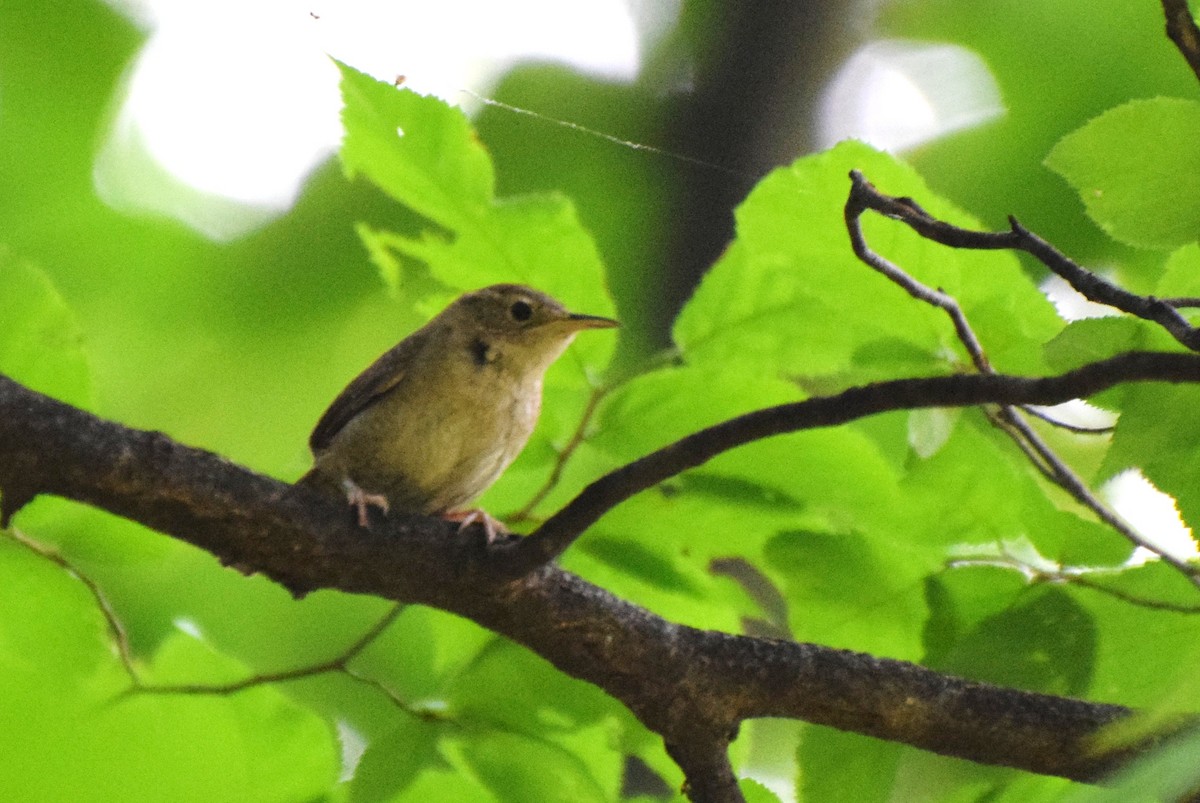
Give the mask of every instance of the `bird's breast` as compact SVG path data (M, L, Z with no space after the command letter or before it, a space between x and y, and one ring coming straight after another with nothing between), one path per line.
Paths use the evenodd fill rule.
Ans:
M378 402L371 416L385 418L389 422L361 439L358 448L343 451L357 464L346 467L348 475L365 490L407 500L402 507L431 513L444 512L467 504L493 484L524 447L539 417L542 389L541 376L514 376L495 363L480 366L465 360L448 370L415 377Z

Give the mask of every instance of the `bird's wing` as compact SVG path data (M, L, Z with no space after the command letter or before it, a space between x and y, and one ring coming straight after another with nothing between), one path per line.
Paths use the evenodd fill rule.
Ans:
M309 439L309 445L314 453L327 447L346 424L395 388L404 380L406 373L405 368L419 344L411 339L406 339L382 355L351 382L338 396L320 418Z

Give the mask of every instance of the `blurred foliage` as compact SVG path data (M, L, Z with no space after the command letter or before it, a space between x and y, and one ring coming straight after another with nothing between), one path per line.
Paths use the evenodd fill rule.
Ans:
M343 68L346 138L340 164L321 166L291 213L236 243L214 244L169 222L125 217L102 206L92 187L91 162L113 93L141 35L102 4L0 4L0 370L45 392L133 426L156 429L287 480L307 468L306 434L327 401L362 367L460 291L505 279L532 282L586 313L617 314L627 323L615 348L611 337L581 339L550 372L543 420L527 451L482 502L501 515L535 504L529 518L547 514L600 474L696 429L748 410L887 377L956 373L968 364L948 322L854 260L840 215L850 169L962 226L1001 225L1008 213L1144 292L1197 296L1194 79L1167 41L1155 3L908 0L882 6L875 34L958 43L977 51L994 72L1009 112L1003 119L922 147L907 163L850 142L771 173L737 210L737 236L674 321L669 354L651 354L657 283L674 161L491 106L472 124L458 110ZM682 779L659 742L616 703L522 649L443 612L410 607L351 664L360 678L333 672L226 695L120 696L130 683L99 594L128 633L135 669L147 682L212 684L319 662L347 648L389 609L382 601L323 591L297 602L272 583L226 570L204 553L95 510L48 498L21 512L16 525L61 559L0 538L0 799L111 800L160 800L616 800L622 793L628 756L678 789ZM1194 606L1196 590L1161 563L1121 569L1131 547L1047 484L978 410L889 414L840 428L775 438L728 453L613 510L565 556L564 565L629 600L686 625L735 631L763 619L801 639L905 659L981 680L1147 707L1162 715L1197 708L1190 659L1200 644L1200 619L1069 584L1050 587L997 564L947 569L950 557L1017 547L1063 564L1104 567L1103 585L1121 595ZM872 244L917 277L958 297L999 370L1047 373L1128 348L1174 347L1151 328L1126 319L1062 323L1039 290L1037 268L1005 253L961 253L923 241L889 220L864 220ZM1093 795L1067 782L970 764L800 723L750 723L733 751L739 768L792 779L802 800L1055 800ZM1138 466L1196 521L1195 389L1142 387L1102 397L1122 418L1113 438L1044 432L1093 483ZM652 138L668 108L650 85L610 86L556 67L527 65L510 72L496 94L634 141ZM1121 788L1161 769L1175 789L1196 783L1186 742ZM556 485L539 497L561 452L581 432ZM755 568L757 589L743 573L712 570L732 558ZM773 800L767 788L746 780L748 800ZM780 766L765 758L780 741L789 746Z

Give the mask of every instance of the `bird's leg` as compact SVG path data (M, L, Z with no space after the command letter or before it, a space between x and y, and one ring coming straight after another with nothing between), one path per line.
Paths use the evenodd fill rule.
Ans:
M447 521L459 523L459 532L475 523L482 523L486 536L486 543L490 545L496 543L501 535L509 534L507 527L482 509L476 508L471 510L459 511L451 511L440 514L440 517Z
M342 484L346 492L348 505L357 510L359 526L365 528L369 526L369 517L368 510L369 506L374 506L380 509L385 516L389 511L389 503L385 495L367 493L348 477L343 479Z

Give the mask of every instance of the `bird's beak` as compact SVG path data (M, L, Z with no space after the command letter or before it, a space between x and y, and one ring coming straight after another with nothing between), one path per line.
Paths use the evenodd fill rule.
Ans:
M571 324L572 329L577 330L605 328L613 328L621 326L618 321L604 317L582 314L570 313L565 321Z

